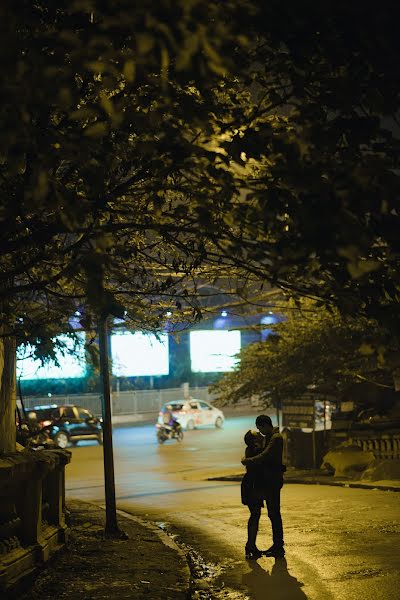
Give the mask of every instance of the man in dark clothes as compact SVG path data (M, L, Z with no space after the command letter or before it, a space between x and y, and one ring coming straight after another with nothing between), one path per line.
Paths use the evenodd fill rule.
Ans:
M259 497L266 501L269 518L271 522L273 537L273 544L268 550L263 552L264 555L279 558L284 557L285 553L284 549L283 530L280 508L280 491L283 485L283 473L285 469L282 462L283 448L283 440L278 427L273 427L272 422L270 417L266 415L259 415L256 420L256 425L261 434L264 436L264 447L262 451L255 456L243 458L241 462L247 467L259 465L263 470L257 485L259 492ZM261 513L261 507L260 505L258 518L259 520Z

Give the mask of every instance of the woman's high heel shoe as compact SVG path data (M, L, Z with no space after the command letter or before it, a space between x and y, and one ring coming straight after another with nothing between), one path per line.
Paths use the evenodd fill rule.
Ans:
M255 560L259 559L262 555L262 552L257 548L250 549L246 547L245 548L245 556L246 560Z

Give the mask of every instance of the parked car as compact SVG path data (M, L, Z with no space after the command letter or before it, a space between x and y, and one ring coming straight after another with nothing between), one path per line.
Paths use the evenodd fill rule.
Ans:
M76 405L66 405L59 406L55 405L39 406L31 408L28 413L28 417L31 422L36 422L40 428L46 428L57 446L61 448L66 448L70 442L75 445L80 441L93 439L102 445L103 437L102 424L101 419L97 418L84 408Z
M211 425L221 429L225 420L223 412L219 409L204 401L196 399L188 400L175 400L165 403L160 410L158 418L158 424L164 424L164 414L169 412L168 406L172 407L171 411L175 419L181 424L182 428L189 430L202 426Z

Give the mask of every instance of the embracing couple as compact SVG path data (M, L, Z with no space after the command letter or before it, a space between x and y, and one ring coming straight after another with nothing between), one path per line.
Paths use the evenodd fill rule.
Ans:
M283 531L280 509L280 492L283 485L283 474L286 469L282 462L283 448L283 440L278 427L273 427L271 419L268 415L259 415L256 420L257 431L248 431L244 438L246 446L245 455L241 462L246 466L246 473L243 478L241 486L242 503L248 506L250 513L248 524L248 537L245 549L246 559L256 560L262 556L268 556L278 558L283 558L285 554L284 548ZM266 505L272 528L273 544L268 550L262 551L257 548L256 541L261 513L261 508Z

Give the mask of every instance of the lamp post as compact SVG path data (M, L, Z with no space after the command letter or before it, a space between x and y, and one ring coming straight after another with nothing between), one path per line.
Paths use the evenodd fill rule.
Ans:
M105 536L111 538L127 538L126 534L119 529L117 520L115 488L112 432L111 411L110 374L109 358L110 356L110 351L108 335L108 320L106 316L99 319L99 342L100 364L100 370L102 386L102 408L103 430L103 449L104 471L105 493L106 515Z

